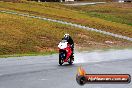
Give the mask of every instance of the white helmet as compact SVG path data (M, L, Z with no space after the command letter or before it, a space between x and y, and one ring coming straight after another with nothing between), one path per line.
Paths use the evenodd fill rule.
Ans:
M65 39L69 39L69 34L65 34L64 37Z

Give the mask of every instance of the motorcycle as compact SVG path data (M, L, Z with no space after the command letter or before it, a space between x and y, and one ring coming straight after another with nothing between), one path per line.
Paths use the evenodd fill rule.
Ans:
M59 63L61 66L64 62L68 62L70 65L73 64L74 58L73 52L72 51L70 43L69 45L68 42L66 40L62 40L59 44L58 46L59 50Z

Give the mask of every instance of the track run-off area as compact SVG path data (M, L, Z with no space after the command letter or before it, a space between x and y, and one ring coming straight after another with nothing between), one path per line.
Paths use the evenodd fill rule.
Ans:
M21 16L26 17L37 19L43 20L47 21L54 22L67 25L79 28L84 29L89 31L93 31L107 35L115 37L122 39L123 39L127 40L132 41L132 38L125 36L117 34L112 33L110 32L104 31L94 28L92 28L78 24L73 23L69 22L68 22L57 20L52 19L38 16L36 16L28 14L20 13L9 11L0 10L0 13L12 14Z

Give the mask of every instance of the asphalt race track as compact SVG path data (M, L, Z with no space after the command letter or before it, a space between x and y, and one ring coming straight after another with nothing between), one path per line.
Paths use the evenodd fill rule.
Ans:
M58 63L58 56L57 54L46 56L32 56L16 57L4 58L0 58L0 88L132 88L132 83L126 84L87 84L83 86L78 85L76 81L76 77L77 69L80 65L81 66L86 70L86 72L91 74L94 73L105 74L115 73L113 74L119 73L124 74L128 74L132 75L132 50L126 49L124 50L117 50L103 51L83 52L79 52L75 54L75 61L73 65L64 64L63 66L59 66Z

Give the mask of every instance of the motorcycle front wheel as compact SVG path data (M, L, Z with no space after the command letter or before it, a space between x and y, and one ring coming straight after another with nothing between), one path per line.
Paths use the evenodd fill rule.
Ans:
M65 55L64 53L60 53L59 56L59 63L61 66L64 62L64 59L63 59Z
M63 63L63 59L59 58L59 64L62 65Z

